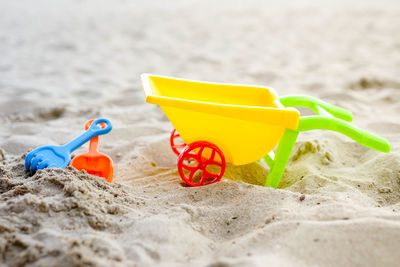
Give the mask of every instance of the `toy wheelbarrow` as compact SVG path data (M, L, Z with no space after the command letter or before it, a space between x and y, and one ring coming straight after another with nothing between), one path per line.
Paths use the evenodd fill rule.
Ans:
M180 176L189 186L201 186L217 182L222 178L227 162L237 165L247 164L264 158L270 169L264 186L278 187L283 173L297 138L299 132L320 129L335 131L344 134L359 143L377 151L390 152L390 145L387 140L351 125L352 117L351 112L341 108L308 96L287 96L279 98L273 89L257 86L227 84L193 81L153 75L142 74L142 83L147 103L158 104L163 110L175 128L171 136L171 145L174 152L179 155L177 165ZM317 115L301 117L299 111L294 108L299 106L312 109ZM185 144L175 144L174 139L180 135ZM272 151L277 145L276 154Z

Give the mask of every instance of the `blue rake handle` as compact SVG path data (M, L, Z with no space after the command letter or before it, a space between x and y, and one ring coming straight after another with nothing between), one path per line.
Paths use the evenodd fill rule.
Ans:
M112 125L111 123L108 119L104 118L101 118L94 120L90 127L81 135L77 137L70 142L62 146L64 148L70 153L74 151L80 147L91 139L97 136L102 135L109 133L112 129ZM104 128L100 128L102 127L97 124L101 124L99 123L106 123L106 127Z

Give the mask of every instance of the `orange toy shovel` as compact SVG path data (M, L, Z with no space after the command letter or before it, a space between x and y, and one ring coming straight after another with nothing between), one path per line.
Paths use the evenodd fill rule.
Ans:
M112 159L108 156L99 152L99 137L97 136L90 140L89 152L79 155L73 158L70 165L79 170L85 169L87 173L98 176L103 177L109 182L111 182L113 177L113 164ZM86 131L88 129L93 121L93 119L86 122L85 127ZM100 126L107 127L103 122Z

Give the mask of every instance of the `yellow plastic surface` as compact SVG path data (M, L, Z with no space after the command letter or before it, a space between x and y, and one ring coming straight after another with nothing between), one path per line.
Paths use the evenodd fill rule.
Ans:
M277 95L273 90L265 87L192 81L148 74L141 74L142 81L147 103L159 105L163 110L182 138L187 144L202 140L213 143L219 147L225 155L226 161L236 165L246 164L260 159L274 148L279 142L285 129L297 129L300 115L296 109L283 107L279 102Z

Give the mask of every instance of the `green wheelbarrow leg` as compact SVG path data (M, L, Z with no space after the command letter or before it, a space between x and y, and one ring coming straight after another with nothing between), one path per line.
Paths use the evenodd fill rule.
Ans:
M272 166L266 180L265 186L269 186L274 188L278 188L283 173L297 138L299 131L295 130L286 129L277 148Z

